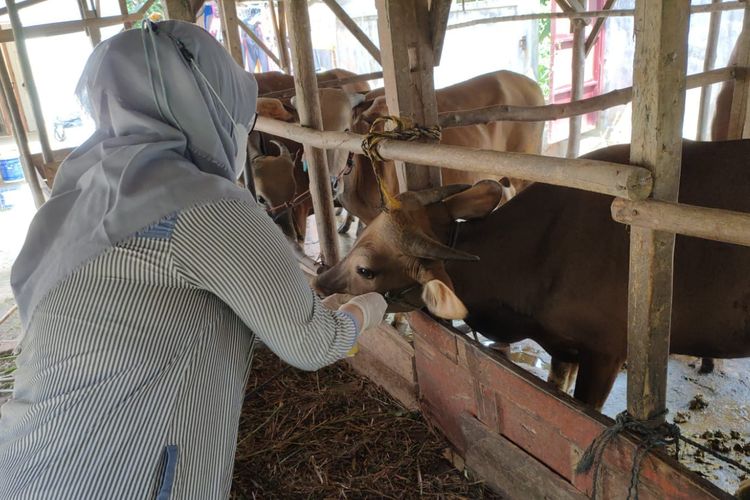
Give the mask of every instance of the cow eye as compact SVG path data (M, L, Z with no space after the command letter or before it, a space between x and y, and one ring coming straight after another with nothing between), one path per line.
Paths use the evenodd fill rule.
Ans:
M363 267L357 267L357 273L364 278L369 280L374 279L375 275L375 273L370 269Z

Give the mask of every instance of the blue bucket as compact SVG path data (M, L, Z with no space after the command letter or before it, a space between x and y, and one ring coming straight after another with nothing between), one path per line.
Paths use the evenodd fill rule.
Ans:
M9 182L24 180L24 176L19 157L13 157L11 158L0 159L0 176L4 182Z

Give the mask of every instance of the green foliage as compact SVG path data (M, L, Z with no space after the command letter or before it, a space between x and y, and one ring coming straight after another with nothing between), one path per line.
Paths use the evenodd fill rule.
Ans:
M538 57L537 80L544 94L546 100L549 98L550 90L551 54L551 19L537 20L538 32ZM550 0L539 0L540 7L544 10L549 10L549 4Z
M162 0L155 0L151 7L146 11L146 16L147 16L153 13L158 13L165 17L165 10L162 3ZM147 0L127 0L128 13L134 13L138 11L141 7ZM140 28L140 23L138 22L133 25L134 28Z

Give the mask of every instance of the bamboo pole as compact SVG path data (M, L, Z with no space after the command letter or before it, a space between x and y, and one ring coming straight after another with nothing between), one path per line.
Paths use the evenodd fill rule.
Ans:
M38 132L39 139L42 153L45 163L52 162L53 158L52 152L46 128L40 100L34 79L26 46L23 27L21 23L15 3L15 0L7 0L6 4L11 25L15 41L23 78L25 82Z
M317 83L319 88L337 88L347 84L378 79L383 77L383 72L381 71L371 73L353 76L339 79L332 79ZM293 96L297 89L292 88L290 89L285 89L267 93L260 96L261 97L276 98L284 98Z
M235 61L242 67L244 67L242 46L239 32L236 5L236 0L220 0L220 8L222 19L222 29L224 36L224 44L227 49Z
M430 14L431 36L434 65L439 66L449 19L452 0L431 0L430 9Z
M455 112L447 112L439 114L439 122L442 127L465 126L496 121L547 121L585 114L629 103L633 97L632 86L624 89L619 89L597 96L575 102L555 104L542 106L515 106L501 105ZM686 82L686 89L697 88L733 79L745 74L747 68L743 67L730 66L688 76Z
M711 12L706 49L704 56L703 72L709 71L715 64L718 39L721 23L721 12ZM701 141L709 140L710 128L710 116L709 118L711 95L711 87L702 87L700 93L700 99L697 130L697 139ZM712 0L713 3L718 3L722 0Z
M682 127L685 97L689 16L688 12L689 0L637 0L635 21L636 45L634 61L634 80L633 122L630 159L631 164L648 166L654 177L653 198L660 201L677 202L682 146ZM636 419L656 424L665 422L667 375L671 322L674 234L633 226L630 232L629 298L628 303L628 359L627 410Z
M238 26L272 59L277 66L281 67L281 61L272 50L268 47L266 45L243 21L238 21Z
M584 78L586 58L585 50L586 36L586 26L582 19L575 18L571 21L573 33L572 59L571 66L572 73L571 92L571 101L578 101L583 98L584 84ZM578 156L580 147L581 131L582 119L581 115L575 115L569 119L569 132L567 148L567 157L573 158Z
M746 73L737 77L734 86L728 128L727 139L739 139L743 137L747 112L750 108L748 105L748 95L750 92L750 76ZM746 67L750 65L750 3L745 8L742 30L736 43L736 65Z
M81 16L83 20L90 19L96 19L97 17L96 12L92 11L88 8L87 0L78 0L78 4ZM91 41L93 48L101 42L101 33L98 27L89 27L85 30Z
M17 304L13 304L13 306L0 317L0 325L2 324L8 319L16 312L18 308Z
M611 17L629 17L634 16L634 9L611 9L607 10L599 10L583 12L548 12L486 18L448 25L448 29L457 29L470 27L485 24L493 24L503 22L535 20L546 19L560 19L582 17L588 18ZM693 5L689 7L691 14L707 13L711 12L737 10L745 8L745 0L741 1L733 1L716 4Z
M518 153L502 152L455 146L388 140L384 140L378 144L378 152L386 160L414 162L419 164L516 178L585 190L635 200L645 199L651 193L651 173L645 168L582 158L574 159L558 158ZM361 147L364 136L347 132L322 132L294 124L259 116L256 123L256 130L311 145L319 148L344 150L355 153L362 153Z
M289 74L289 69L288 54L285 49L285 43L282 43L281 32L278 17L276 13L276 8L273 0L268 0L268 4L270 11L274 32L276 42L279 53L278 57L281 63L279 66L285 73Z
M280 46L279 49L281 54L283 54L282 61L286 60L286 71L289 75L291 71L291 66L289 50L287 39L286 10L284 6L285 4L285 0L278 0L278 21L280 41L279 39Z
M18 149L20 158L25 177L29 185L36 208L38 208L45 202L45 198L38 177L37 177L28 143L28 138L21 118L21 114L19 104L15 97L10 77L8 71L7 63L1 51L0 52L0 83L7 105L11 120L12 133Z
M127 0L118 0L119 7L121 15L126 16L130 15L129 14L127 4ZM132 26L132 22L128 21L124 21L123 24L124 29L127 30L131 28Z
M595 44L596 44L597 38L606 20L605 16L597 18L587 39L585 43L585 53L587 57L588 55ZM603 6L603 11L611 10L615 0L607 0Z
M134 22L140 20L151 6L155 0L147 0L135 14L110 16L91 19L67 21L26 27L24 29L25 39L61 35L83 31L91 27L101 28L129 22ZM14 41L14 35L12 29L4 29L0 31L0 43L5 43Z
M430 36L429 14L425 0L376 0L378 19L379 40L382 50L382 64L384 76L386 100L390 114L426 127L437 125L438 119L437 104L434 91L433 54ZM401 191L422 189L441 185L441 174L438 168L425 169L415 164L396 161L396 169Z
M352 35L379 64L381 63L381 54L378 48L338 3L336 0L323 0L323 1L339 20L348 30Z
M323 129L318 90L317 80L315 72L309 15L307 2L291 1L286 4L292 50L292 58L298 111L301 125L318 131ZM338 238L334 212L329 171L325 152L306 141L301 137L293 139L302 142L310 176L310 188L323 261L327 265L335 265L339 260Z
M617 198L612 202L611 211L613 219L621 223L648 229L680 234L695 237L727 243L750 246L750 214L740 212L652 200L634 201Z

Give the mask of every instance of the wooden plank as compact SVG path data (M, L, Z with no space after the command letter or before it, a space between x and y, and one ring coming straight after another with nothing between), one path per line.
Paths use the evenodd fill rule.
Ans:
M599 34L606 20L605 16L597 18L592 27L592 29L587 38L585 44L585 54L587 57L591 50L596 43ZM611 9L613 4L614 4L615 0L607 0L603 6L603 10L607 11Z
M31 155L31 160L36 170L47 182L47 186L51 189L54 184L54 180L58 169L60 165L65 159L75 148L64 148L62 149L53 151L53 162L49 163L45 163L41 154L36 153Z
M129 12L128 13L127 0L118 0L119 10L120 8L120 13L124 16L128 16ZM129 21L125 21L123 24L124 29L126 30L131 28L133 23Z
M227 49L235 61L242 67L244 67L243 58L243 54L239 31L236 4L236 0L220 0L220 6L224 44Z
M439 66L448 25L452 0L431 0L430 9L431 41L432 41L433 59L434 66Z
M434 92L432 44L430 38L429 16L426 0L376 0L378 16L378 25L387 104L390 114L394 115L426 127L437 125L438 121L436 100ZM440 170L436 168L427 169L417 164L411 164L397 161L396 166L401 191L410 190L417 190L441 185Z
M20 2L16 3L16 8L19 10L45 1L47 0L27 0ZM0 10L0 16L5 16L8 12L7 7L2 7Z
M572 74L571 101L577 101L583 98L585 74L586 55L585 51L586 33L585 34L586 26L581 18L571 20L573 35L572 57L571 68ZM567 157L574 158L578 156L580 147L582 118L580 114L569 118L569 131L567 149Z
M644 199L651 193L651 173L645 168L582 158L574 159L558 158L527 154L494 151L440 144L428 144L391 140L384 140L378 144L379 154L386 159L408 161L433 166L505 176L586 190L629 199ZM361 154L362 135L345 132L321 132L307 127L259 116L256 122L256 130L326 149L340 149Z
M46 162L51 162L53 158L48 134L46 128L40 100L34 78L25 41L24 29L21 23L15 3L15 0L7 0L6 5L8 9L8 14L14 36L16 48L23 77L31 105L37 129L38 136L43 156Z
M443 127L465 126L496 121L546 121L555 120L602 110L612 107L626 104L632 100L632 87L628 87L574 102L547 105L543 106L515 106L501 105L455 112L445 112L439 114L439 123ZM746 74L745 68L730 66L687 76L686 89L696 88L731 80L737 76Z
M369 349L360 349L357 355L347 360L350 365L356 371L386 390L389 394L401 403L406 408L410 410L416 410L419 408L418 397L418 387L416 383L407 380L392 370L390 365L379 357L376 352Z
M241 29L269 56L274 62L277 66L281 67L281 61L276 55L243 21L239 21L238 24L240 29Z
M582 500L588 497L509 440L485 427L470 414L464 413L460 416L461 426L465 441L469 443L465 458L466 466L477 474L493 489L512 498L527 498L557 500Z
M378 63L381 63L381 54L378 48L338 3L336 0L322 0L325 3L338 19L348 30L352 35Z
M43 193L42 188L34 168L28 143L28 137L21 118L20 107L19 103L15 96L11 82L5 58L2 52L0 52L0 83L11 119L12 133L18 149L21 163L26 181L29 185L36 208L38 208L46 201Z
M318 90L312 47L310 22L307 2L290 1L286 3L286 16L288 17L297 105L301 127L319 131L323 129ZM324 151L302 140L310 178L310 189L323 260L326 265L333 265L339 261L338 236L333 204L329 170L326 156Z
M750 75L744 73L738 76L735 82L730 113L727 138L729 140L742 138L745 127L746 115L750 106L748 106L748 95L750 92ZM743 67L750 67L750 4L747 4L745 10L742 30L736 43L736 60L735 65Z
M98 17L95 11L91 11L88 7L87 0L78 0L79 10L81 15L83 19L95 19ZM95 27L90 27L85 30L90 39L93 47L96 47L101 41L101 33L99 28Z
M636 5L635 34L633 121L630 160L632 164L646 166L654 175L653 199L676 202L678 194L682 146L682 129L685 100L685 76L687 61L689 0L637 0ZM673 261L675 235L637 227L631 227L628 316L628 411L636 419L660 423L664 421L671 318Z
M712 12L710 16L709 28L704 59L703 72L711 70L715 64L718 39L721 23L721 12ZM700 93L700 99L697 129L697 139L700 141L710 140L710 124L711 116L709 116L710 111L711 91L711 87L702 87ZM713 3L719 3L721 0L712 0Z
M268 0L268 4L271 16L272 23L273 25L275 38L279 53L280 67L287 74L290 72L288 51L286 49L286 41L282 40L280 27L274 0Z
M280 52L286 60L286 72L291 73L291 64L288 44L287 43L287 30L286 17L285 0L278 0L278 21L280 41Z
M700 238L746 246L750 246L750 214L718 209L651 200L636 202L620 199L616 199L612 205L612 216L614 220L629 225L691 236Z

